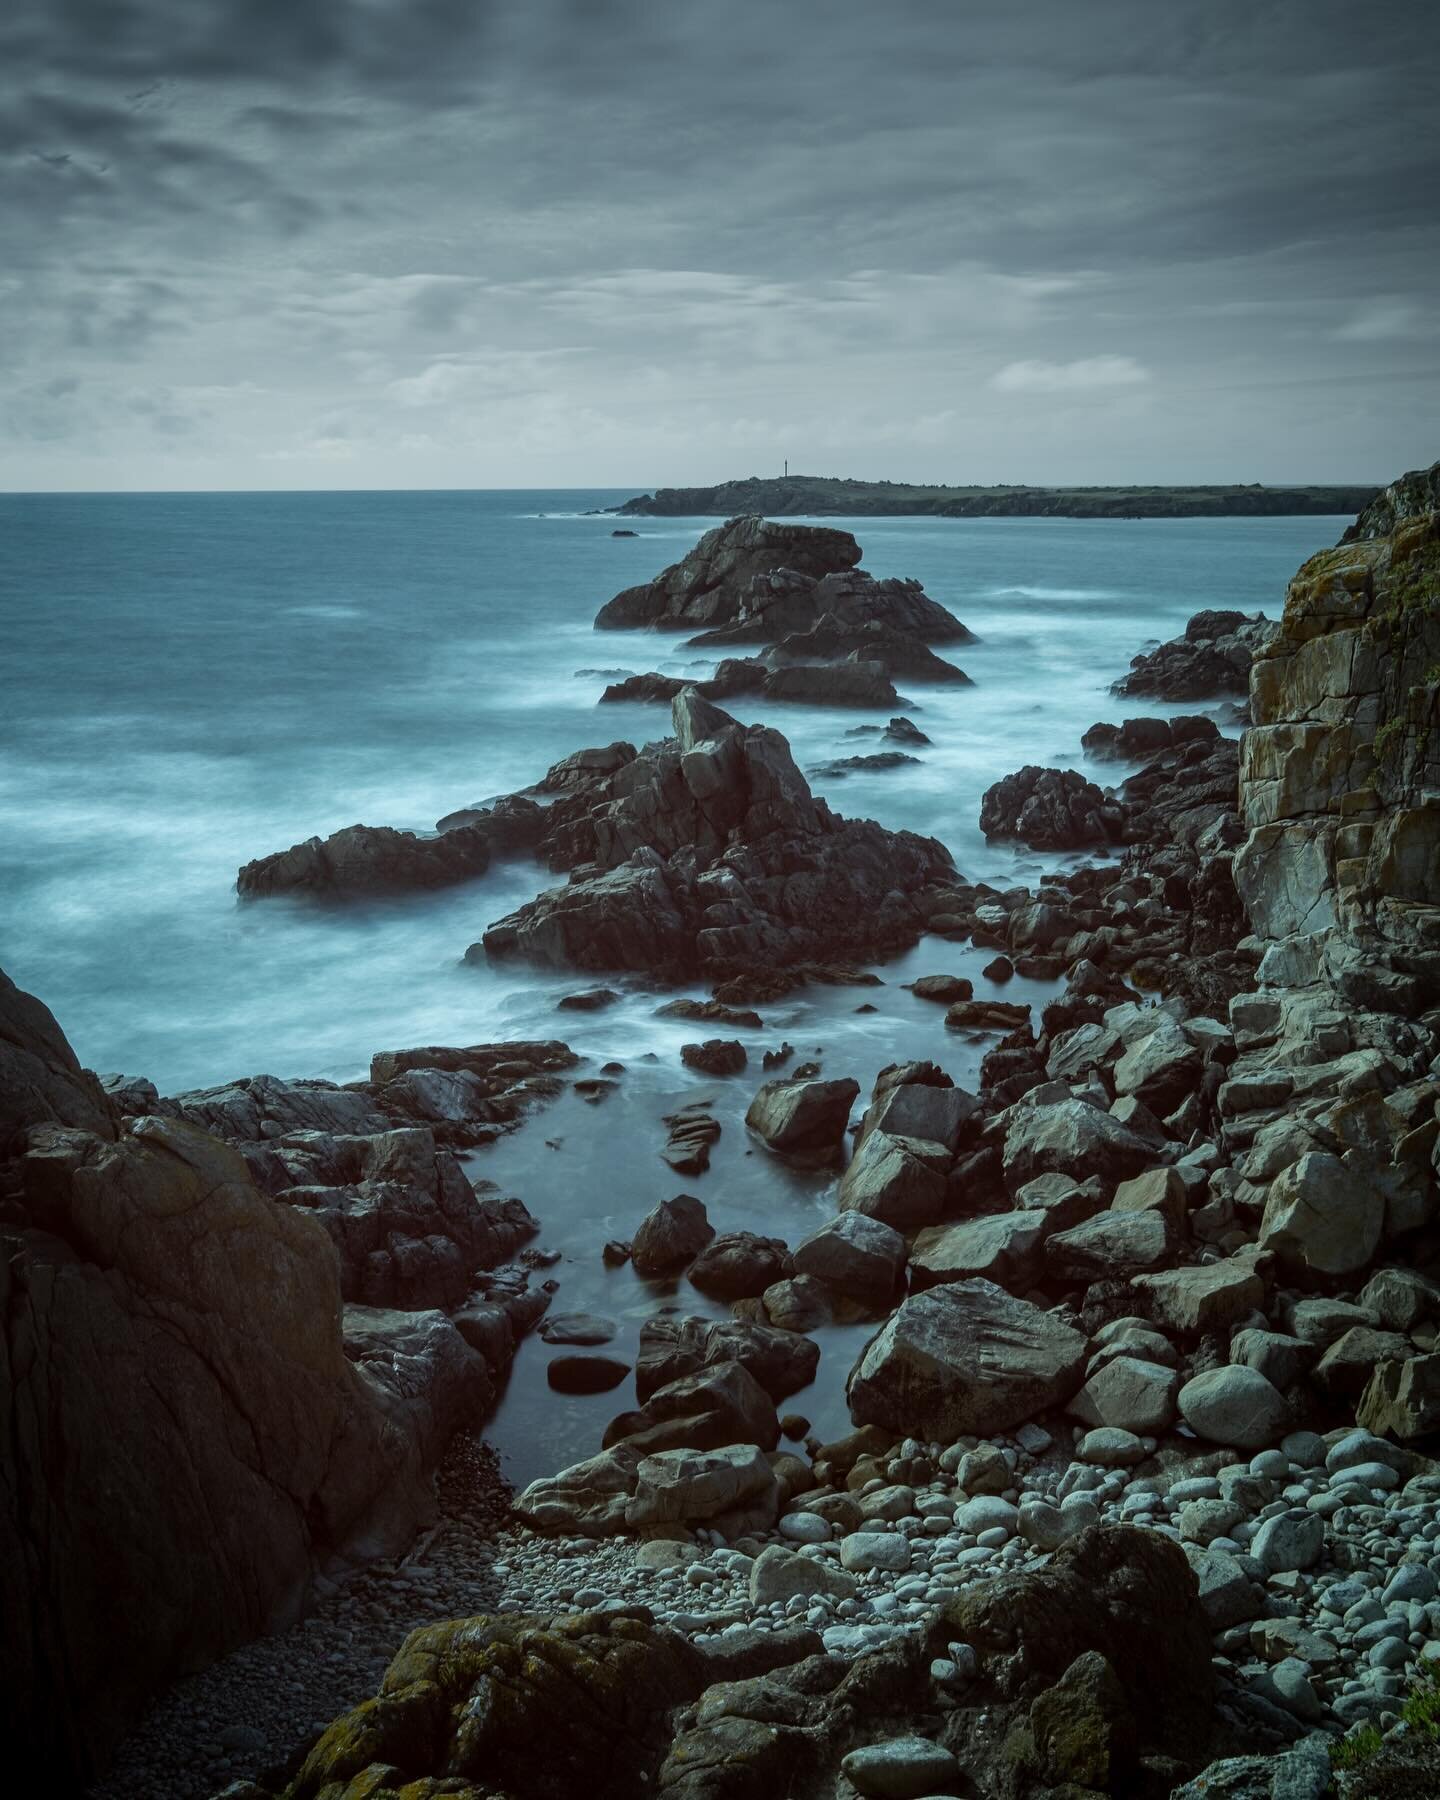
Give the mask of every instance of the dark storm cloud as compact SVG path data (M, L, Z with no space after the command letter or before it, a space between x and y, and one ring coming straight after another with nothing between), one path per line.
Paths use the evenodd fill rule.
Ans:
M216 467L237 480L258 458L536 479L573 447L565 479L720 475L771 444L777 413L797 456L903 443L908 420L944 475L1002 478L1045 408L1045 444L1096 457L1116 480L1131 445L1153 463L1172 396L1426 377L1418 346L1433 336L1439 124L1433 18L1416 0L16 0L0 12L0 363L24 375L50 444L69 397L47 395L52 377L122 396L96 415L153 434L213 423ZM1329 474L1400 453L1434 388L1408 395L1394 452L1374 419L1326 447ZM1275 464L1312 455L1317 439L1300 400L1259 422ZM1186 401L1197 457L1227 454L1224 423Z

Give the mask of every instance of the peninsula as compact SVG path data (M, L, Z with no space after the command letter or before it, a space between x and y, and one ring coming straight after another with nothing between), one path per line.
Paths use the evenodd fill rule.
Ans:
M1380 484L1281 486L1252 485L1095 487L981 486L938 486L799 475L779 478L750 477L709 487L667 488L632 498L613 510L623 516L873 516L1143 518L1352 514L1374 500Z

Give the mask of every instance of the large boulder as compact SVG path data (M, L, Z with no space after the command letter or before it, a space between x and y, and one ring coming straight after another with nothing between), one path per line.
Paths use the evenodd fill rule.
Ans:
M986 1436L1009 1429L1070 1398L1081 1380L1086 1350L1086 1337L1051 1313L1009 1295L989 1280L978 1279L937 1286L905 1300L863 1351L850 1375L847 1391L851 1415L857 1424L876 1424L898 1433L948 1442L966 1433Z
M626 1524L632 1528L649 1525L705 1522L719 1530L727 1520L738 1526L743 1520L755 1529L768 1529L777 1517L781 1494L779 1479L763 1451L752 1444L735 1445L707 1450L672 1449L645 1456L638 1466L635 1493L626 1510Z
M1050 1225L1046 1214L1040 1209L1022 1209L999 1214L988 1214L923 1229L915 1236L911 1258L911 1284L917 1291L941 1283L983 1277L1015 1292L1030 1288L1039 1270L1041 1249Z
M772 1284L793 1274L794 1266L783 1240L765 1237L746 1231L718 1235L702 1250L689 1269L689 1280L702 1292L714 1298L731 1301L759 1296Z
M594 1537L616 1534L624 1530L626 1509L634 1493L641 1452L623 1443L529 1484L514 1501L515 1516L535 1530Z
M1242 1365L1224 1365L1194 1377L1180 1389L1177 1402L1181 1416L1198 1435L1218 1444L1252 1451L1276 1444L1288 1428L1288 1411L1284 1398L1260 1372Z
M243 1641L294 1623L325 1557L397 1554L433 1507L424 1464L459 1416L479 1421L490 1390L487 1365L438 1314L420 1314L409 1339L358 1363L346 1357L335 1249L317 1222L259 1192L237 1150L180 1120L141 1118L118 1140L102 1107L95 1109L106 1135L31 1124L32 1151L12 1168L18 1182L0 1258L0 1416L10 1473L0 1488L0 1602L7 1620L26 1623L8 1642L3 1710L10 1740L34 1766L91 1774L156 1690ZM31 1087L54 1107L94 1104L62 1057L63 1086ZM24 1049L43 1064L57 1065L49 1015L40 1011L41 1036Z
M952 1159L950 1150L942 1143L895 1135L880 1129L870 1132L861 1142L843 1176L837 1198L842 1209L859 1211L904 1232L939 1220L947 1191L946 1177Z
M754 578L782 570L813 579L857 566L861 550L851 533L828 527L815 527L772 521L753 515L730 520L705 533L687 556L644 585L625 590L601 608L594 623L598 629L631 629L641 627L691 631L738 621L742 598Z
M1007 1129L1003 1155L1004 1180L1012 1193L1041 1175L1063 1173L1081 1182L1095 1175L1108 1183L1117 1183L1138 1175L1156 1161L1154 1148L1111 1115L1078 1098L1016 1108Z
M1273 1252L1290 1272L1318 1278L1335 1278L1358 1273L1369 1266L1380 1244L1385 1222L1385 1192L1331 1153L1315 1151L1301 1157L1272 1181L1263 1216L1259 1241L1262 1248Z
M702 1201L693 1196L682 1194L657 1204L641 1222L632 1240L631 1261L638 1274L648 1276L659 1276L674 1273L689 1264L715 1236Z
M840 1160L851 1109L859 1091L859 1084L849 1078L832 1080L779 1080L766 1083L757 1092L746 1113L746 1124L771 1150L802 1167L825 1167Z
M239 870L236 886L242 897L251 898L281 894L301 894L328 899L352 898L413 889L439 888L482 875L489 866L494 848L494 833L483 820L433 835L357 824L343 829L322 840L318 836L248 863ZM531 804L534 814L534 837L538 839L541 820L540 809Z

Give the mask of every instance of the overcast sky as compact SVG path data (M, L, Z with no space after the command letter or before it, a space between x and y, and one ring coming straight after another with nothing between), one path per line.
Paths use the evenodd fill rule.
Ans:
M791 470L951 482L1384 480L1440 454L1440 116L1433 0L652 0L8 0L0 10L0 488L654 486Z

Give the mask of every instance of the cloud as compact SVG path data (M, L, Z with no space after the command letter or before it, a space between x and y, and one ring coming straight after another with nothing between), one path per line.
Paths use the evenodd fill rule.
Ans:
M1414 301L1393 297L1374 300L1364 305L1336 330L1335 337L1344 342L1375 343L1432 336L1434 313L1429 315Z
M999 369L990 379L989 386L1001 392L1054 394L1134 387L1151 381L1150 371L1130 355L1104 354L1063 363L1034 359L1014 361Z

